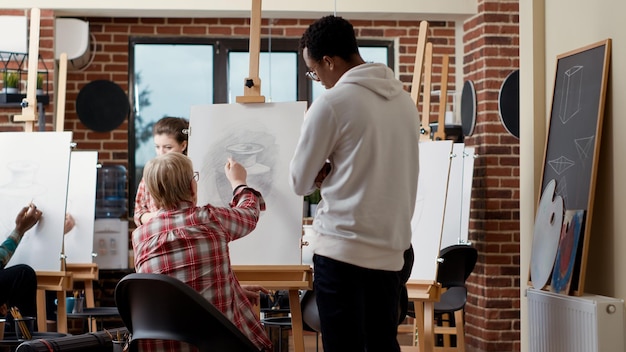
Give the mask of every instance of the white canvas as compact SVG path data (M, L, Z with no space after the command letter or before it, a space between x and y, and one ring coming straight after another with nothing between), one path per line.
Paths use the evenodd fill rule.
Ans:
M447 193L448 177L450 169L452 146L452 141L433 141L419 142L419 175L417 195L415 210L412 220L412 243L415 254L415 259L410 279L436 281L437 271L437 260L442 237L444 213Z
M68 191L67 212L72 215L75 221L75 225L73 229L64 236L64 252L66 256L66 262L80 264L89 263L93 263L93 246L97 173L97 161L98 153L95 151L72 151L71 153Z
M15 226L15 218L21 208L28 205L31 201L44 213L38 224L26 233L13 256L7 265L28 264L36 270L47 271L59 271L61 267L61 255L69 173L71 132L1 132L0 137L0 233L7 235Z
M288 181L289 165L300 134L300 130L306 108L306 102L290 102L286 103L241 104L221 104L192 106L190 116L189 156L193 161L195 170L199 171L200 177L198 184L198 204L209 203L220 206L226 206L232 197L232 189L224 174L224 165L228 157L232 156L246 167L248 174L248 184L261 192L266 202L267 210L262 213L256 229L250 235L230 243L231 264L246 265L286 265L301 264L301 248L303 199L292 191Z
M448 185L447 196L444 220L444 227L442 236L441 249L445 248L452 245L463 243L467 243L468 239L469 221L469 211L471 196L471 190L473 174L474 156L474 147L465 147L463 143L454 143L453 147Z

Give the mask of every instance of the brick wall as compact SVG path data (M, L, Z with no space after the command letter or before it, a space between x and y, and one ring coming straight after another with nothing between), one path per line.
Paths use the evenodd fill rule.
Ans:
M473 136L464 141L469 145L474 145L479 156L475 162L475 168L469 237L479 252L479 260L469 282L469 295L466 310L467 330L467 343L478 351L520 351L520 278L519 274L520 254L519 203L519 141L507 132L500 121L498 109L498 96L500 87L508 74L519 67L518 1L479 1L479 14L464 23L464 54L463 71L464 79L474 81L477 97L477 119Z
M507 133L499 122L497 100L499 86L510 70L517 67L517 2L481 3L480 14L465 23L465 57L454 58L455 36L453 22L430 22L429 37L434 49L432 89L440 89L442 54L450 55L449 83L448 90L457 90L454 84L456 72L463 72L464 78L473 80L478 94L478 118L474 135L466 140L469 145L476 146L479 157L476 162L470 229L470 239L479 250L479 262L470 280L470 298L467 308L467 330L468 351L519 351L519 230L518 141ZM128 121L111 132L99 133L87 129L77 117L75 103L79 90L92 80L103 79L114 81L128 92L129 36L225 36L246 38L249 34L249 19L129 18L85 18L90 24L90 31L95 39L93 62L82 71L70 71L68 75L65 122L65 130L71 130L78 150L98 150L100 163L128 165ZM410 91L420 21L372 21L358 20L353 22L360 38L386 38L396 40L398 55L398 73L406 88ZM272 37L298 38L312 20L274 19L271 25ZM9 115L19 113L19 109L0 108L0 131L21 130L21 125L9 121ZM52 32L48 30L42 37L42 47L51 50L54 39ZM432 97L430 121L436 121L438 106L437 97ZM46 106L47 130L52 130L52 113L54 104ZM52 26L54 13L42 10L42 18ZM270 29L269 21L263 20L262 35L267 36ZM16 14L0 10L0 14Z

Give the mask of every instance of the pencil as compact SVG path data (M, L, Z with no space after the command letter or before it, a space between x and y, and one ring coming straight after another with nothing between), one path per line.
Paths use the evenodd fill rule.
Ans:
M14 320L18 320L18 324L20 329L22 333L26 338L28 340L32 339L32 336L22 316L17 307L11 307L10 311L14 319Z

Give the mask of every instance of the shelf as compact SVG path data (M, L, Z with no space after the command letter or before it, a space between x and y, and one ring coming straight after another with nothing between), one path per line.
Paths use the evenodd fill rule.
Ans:
M21 101L27 96L24 94L20 94L0 93L0 107L20 107ZM37 102L45 105L49 105L49 95L37 95Z

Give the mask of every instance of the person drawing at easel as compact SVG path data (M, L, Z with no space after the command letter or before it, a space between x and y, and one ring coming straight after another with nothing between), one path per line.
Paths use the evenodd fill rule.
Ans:
M194 172L191 160L181 153L166 153L149 161L144 168L143 179L159 211L154 216L132 232L132 244L135 255L135 268L138 273L157 273L175 277L199 292L231 321L260 349L270 351L272 345L252 305L258 303L258 291L268 292L259 286L242 287L232 270L228 248L230 242L250 234L255 228L261 213L265 208L265 202L260 193L247 185L247 171L242 165L230 159L225 163L224 170L232 189L232 200L229 207L216 207L210 204L196 207L198 173ZM177 342L167 342L166 346L156 346L146 341L142 341L139 348L143 351L161 350L182 351ZM256 290L253 301L247 297Z
M189 121L180 117L163 117L154 124L153 129L153 139L157 156L172 152L187 154ZM134 221L137 227L146 222L153 217L158 209L155 205L146 188L143 177L138 187L135 199L134 217Z
M0 315L7 317L6 331L12 331L10 326L12 321L12 316L7 311L12 307L18 307L22 316L30 316L35 317L37 312L36 304L37 277L33 268L25 264L18 264L7 268L5 267L14 253L26 232L32 228L41 218L42 212L32 203L27 206L22 208L17 215L15 221L15 228L10 233L5 241L0 244Z

